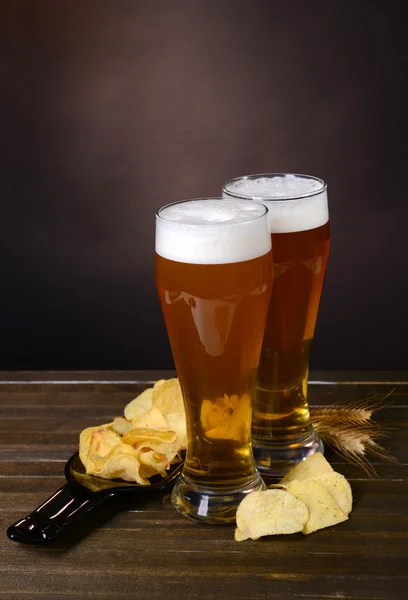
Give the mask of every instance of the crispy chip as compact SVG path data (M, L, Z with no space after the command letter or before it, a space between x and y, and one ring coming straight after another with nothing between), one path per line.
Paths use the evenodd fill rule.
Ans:
M298 480L298 481L310 479L325 472L332 472L333 470L328 462L320 452L318 452L311 455L291 469L283 478L280 483L282 484L286 484L294 480Z
M138 453L139 452L135 451L134 447L128 444L121 442L118 446L114 447L109 454L108 457L121 454L128 454L134 456L138 459Z
M235 400L239 400L237 395L230 397L226 394L222 397L218 398L214 401L209 400L205 400L202 402L200 419L204 431L208 431L223 427L226 421L229 421L235 408L236 404Z
M86 428L80 435L79 454L87 473L110 479L119 478L128 481L135 481L142 485L149 485L148 478L158 473L164 476L171 463L181 460L180 451L186 448L187 440L185 412L180 386L177 379L158 381L154 387L147 389L125 407L125 417L115 417L113 422L97 427Z
M122 436L125 433L132 427L132 423L125 418L123 417L115 417L113 422L109 425L109 429L111 429Z
M103 457L108 455L111 450L121 443L121 439L120 435L113 431L104 428L100 428L99 430L91 434L90 439L90 451L95 452L98 456Z
M137 420L141 418L148 410L150 410L153 404L153 388L147 388L147 389L125 406L124 413L126 420Z
M140 469L140 474L143 478L147 478L159 473L163 475L165 470L169 468L169 462L167 459L166 455L157 452L153 450L149 450L140 453L140 460L141 464Z
M169 425L170 429L176 433L177 437L175 441L177 444L179 450L185 449L187 445L187 439L186 420L184 412L174 412L166 414L166 419Z
M151 429L147 428L136 427L131 429L125 434L123 435L122 439L125 444L134 445L140 442L150 441L155 442L162 442L171 443L175 441L177 437L176 433L172 431L166 430Z
M247 438L248 432L250 425L249 420L250 412L249 408L250 404L250 398L246 394L240 397L236 395L229 396L225 395L213 402L205 399L202 404L200 419L207 438L212 439L229 439L237 441L241 441Z
M303 502L290 493L284 490L272 489L273 490L257 491L253 492L244 498L238 508L236 518L237 526L242 535L236 534L235 540L238 537L245 540L244 535L255 540L262 536L269 535L288 534L302 531L306 525L309 515L308 510Z
M305 535L323 528L328 527L347 520L352 508L352 492L348 481L340 474L334 471L322 454L316 453L297 465L277 484L271 485L268 492L277 494L286 493L292 496L306 508L308 516L300 529ZM264 497L265 492L254 492L242 501L237 512L237 528L235 532L235 541L241 541L249 538L256 539L263 535L269 535L279 533L291 533L292 520L292 510L286 511L283 504L277 507Z
M250 539L250 536L244 533L238 528L235 529L234 537L235 541L243 541L245 540Z
M157 407L153 407L141 417L138 420L132 419L132 428L145 428L163 430L169 429L169 425L166 419L161 410Z
M108 426L104 426L91 433L85 445L87 449L82 451L86 456L84 464L87 474L99 474L102 468L106 458L112 451L116 447L121 444L121 439L119 435L108 429Z
M122 479L126 481L134 481L142 485L149 485L149 481L140 475L140 462L134 455L124 454L121 453L107 458L99 474L99 476L109 479Z
M80 433L79 446L79 456L81 461L85 467L87 466L89 450L90 440L91 435L99 430L107 425L103 426L99 426L91 427L87 428Z
M166 380L160 380L154 385L153 394L152 405L161 410L163 414L174 412L184 412L184 404L180 384L177 378Z
M166 468L171 464L175 462L179 462L180 458L177 450L172 450L171 445L166 443L161 442L153 442L149 440L148 442L141 442L137 445L133 447L139 456L143 453L152 452L159 455L163 456L168 466Z
M302 532L306 535L323 528L331 526L347 520L348 516L341 510L336 501L324 484L312 479L300 481L295 480L288 483L287 490L306 505L309 512L309 518Z
M347 515L351 512L353 499L352 498L352 492L350 484L344 476L334 471L330 471L314 477L313 479L323 484L331 494L342 511Z

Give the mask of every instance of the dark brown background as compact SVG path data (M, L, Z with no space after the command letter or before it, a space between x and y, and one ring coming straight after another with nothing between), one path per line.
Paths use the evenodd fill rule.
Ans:
M153 268L154 211L165 203L184 198L219 194L221 183L232 176L261 171L296 171L319 175L328 181L333 243L314 345L313 367L323 369L405 368L407 324L404 314L407 305L406 190L402 171L407 159L405 111L402 82L406 74L403 2L348 1L198 0L31 1L3 0L0 5L0 126L1 270L2 274L0 368L167 368L173 365L155 292Z

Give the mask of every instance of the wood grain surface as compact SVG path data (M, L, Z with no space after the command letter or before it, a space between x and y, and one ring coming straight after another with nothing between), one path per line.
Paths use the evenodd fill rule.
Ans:
M349 478L355 500L349 521L307 536L301 534L263 538L256 542L234 542L233 527L207 526L190 522L173 510L168 494L155 495L150 499L111 505L103 509L75 533L48 547L26 546L9 541L5 533L8 525L29 513L64 483L63 470L66 461L77 448L79 432L85 427L104 422L123 412L124 405L152 382L171 373L157 372L39 372L0 373L0 599L49 600L94 598L183 599L339 599L400 600L408 597L408 373L315 373L311 375L310 407L331 404L341 399L356 399L392 392L390 405L376 414L376 420L388 430L382 444L400 461L397 465L373 459L378 476L370 479L364 472L328 452L327 456L334 468Z

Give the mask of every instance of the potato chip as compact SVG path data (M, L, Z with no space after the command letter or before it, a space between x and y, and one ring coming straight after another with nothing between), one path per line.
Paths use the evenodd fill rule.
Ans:
M103 457L109 454L110 451L121 443L121 439L120 435L113 431L104 428L100 428L99 430L93 433L90 437L90 447L91 451L95 452L98 456Z
M154 406L141 417L138 420L132 419L132 428L146 428L151 429L164 430L169 429L169 425L165 417L162 412L159 408Z
M152 476L156 474L164 474L165 470L169 468L170 464L167 459L166 455L157 452L153 450L142 452L139 455L141 464L139 473L143 478L147 478Z
M79 446L79 456L82 463L86 467L88 460L89 447L90 443L90 438L92 434L100 430L102 428L107 426L96 426L87 428L80 433Z
M287 491L294 495L297 499L303 502L306 506L309 512L309 518L302 532L306 535L323 528L331 526L347 520L348 516L341 510L336 501L324 484L311 478L307 480L296 480L290 481L287 485Z
M125 433L132 427L132 423L125 418L123 417L115 417L113 422L109 425L109 429L110 429L121 435Z
M280 493L285 492L291 495L304 505L308 513L308 517L301 530L305 535L323 528L328 527L347 520L352 508L352 492L348 481L340 474L335 472L321 453L316 453L294 467L279 483L270 486L268 492ZM288 514L282 506L277 509L271 503L271 509L268 508L268 501L263 501L265 492L254 492L244 499L237 511L237 528L235 532L235 541L241 541L249 538L256 539L262 535L291 532L290 510ZM275 524L272 519L276 519Z
M295 480L300 481L310 479L325 472L330 472L334 471L321 452L317 452L307 457L304 461L303 461L294 466L283 478L280 483L285 484Z
M154 385L153 392L152 405L155 406L165 414L172 412L184 412L184 405L183 398L179 381L177 378L166 380L160 380Z
M169 466L174 462L179 462L180 458L176 443L158 442L150 440L145 440L133 446L133 448L139 455L144 452L154 451L153 452L164 456Z
M284 490L272 489L273 490L257 491L248 494L240 504L238 508L236 518L237 526L242 535L236 533L236 538L245 539L243 536L249 537L255 540L262 536L269 535L288 534L302 531L307 523L309 515L308 510L303 502L290 493Z
M176 433L172 431L166 430L151 429L147 428L136 427L131 429L122 437L122 441L126 444L133 445L137 444L140 442L152 441L153 442L162 442L171 443L175 441L177 437Z
M328 490L334 498L341 510L347 515L352 511L352 492L350 484L344 476L334 471L330 471L314 477L313 479L323 484Z
M126 481L134 481L142 485L149 485L148 479L144 478L140 475L140 462L134 455L126 454L118 454L107 458L99 474L97 475L109 479L122 479Z
M250 536L244 533L238 528L235 529L234 537L235 541L243 541L245 540L250 539Z
M224 418L224 409L219 403L213 402L209 400L203 400L201 407L200 419L202 427L204 431L208 431L222 425Z
M203 429L207 431L221 427L227 422L229 422L237 406L239 399L238 395L229 396L225 394L221 397L217 398L213 401L209 400L205 400L202 402L200 419Z
M249 408L250 404L250 398L246 394L240 397L236 395L229 396L225 393L224 396L213 402L206 400L203 402L200 417L203 428L205 431L205 437L212 439L229 439L237 441L241 441L247 438L249 428L250 428L249 418L250 412Z
M159 473L164 475L171 463L181 460L180 451L186 448L187 438L184 404L178 379L159 380L153 388L148 388L126 406L124 410L125 417L115 417L113 422L97 427L86 428L80 435L79 454L87 473L97 475L108 479L117 478L136 482L142 485L149 485L148 478Z
M134 456L138 459L138 453L139 452L135 451L134 447L128 444L121 442L118 446L114 447L106 458L110 457L111 456L122 454L128 454Z
M231 418L236 424L240 423L244 423L247 428L248 426L248 419L250 412L250 403L251 401L249 395L245 394L238 398Z
M170 430L175 432L177 436L175 442L178 446L178 450L186 449L187 443L187 434L185 412L173 412L171 413L167 413L165 418L169 425Z
M108 426L98 428L90 435L85 443L82 443L82 450L81 454L84 455L84 459L83 463L88 474L98 474L102 468L106 458L114 448L121 444L121 436L108 429Z
M152 408L153 404L153 388L147 388L138 396L125 406L124 413L126 420L137 420L143 416L146 412Z

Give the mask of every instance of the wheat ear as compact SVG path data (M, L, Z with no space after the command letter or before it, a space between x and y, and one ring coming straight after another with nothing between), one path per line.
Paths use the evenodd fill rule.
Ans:
M372 415L378 410L390 404L389 398L394 390L388 394L381 397L375 395L365 399L348 402L340 402L326 408L311 409L311 419L317 433L325 445L329 447L348 461L360 467L368 474L373 475L377 473L367 457L367 452L393 462L399 462L375 440L385 436L385 431L379 424L372 420Z

